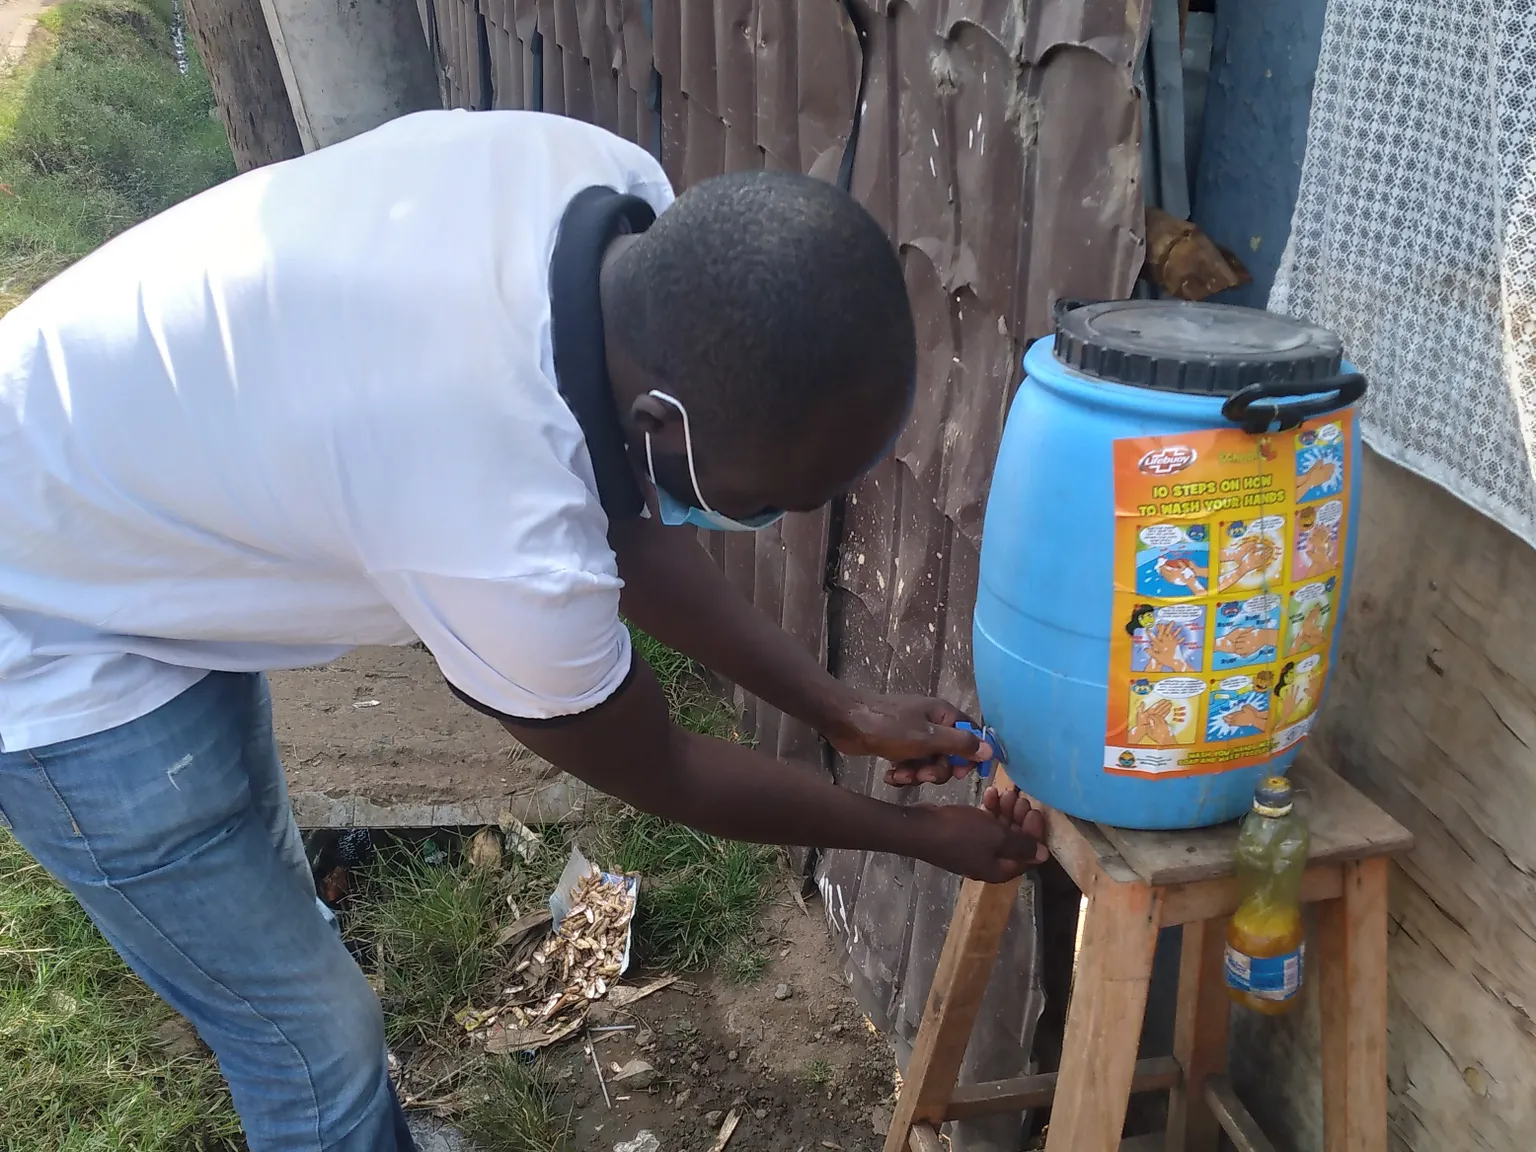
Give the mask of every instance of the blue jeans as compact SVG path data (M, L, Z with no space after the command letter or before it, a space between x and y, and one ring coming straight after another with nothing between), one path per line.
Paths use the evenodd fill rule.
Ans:
M0 818L37 861L69 888L119 954L155 991L188 1019L217 1056L253 1152L397 1152L414 1149L388 1076L382 1012L377 998L319 906L275 745L266 680L263 676L214 673L146 717L104 732L34 750L0 754Z

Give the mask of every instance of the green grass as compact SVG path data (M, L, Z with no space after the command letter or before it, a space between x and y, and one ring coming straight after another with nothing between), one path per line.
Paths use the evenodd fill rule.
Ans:
M736 984L750 984L760 979L766 970L769 962L768 955L761 949L738 945L727 952L722 965L724 972Z
M371 947L374 982L384 1006L390 1042L396 1044L411 1035L438 1031L483 985L491 967L493 938L500 909L495 876L467 865L437 866L426 863L420 854L404 848L383 853L361 878L360 898L351 904L346 923L347 935Z
M691 731L723 739L741 739L734 710L708 682L702 669L697 663L631 626L630 630L635 650L650 666L668 701L674 720L681 726Z
M71 896L41 870L9 835L0 834L0 1146L11 1152L179 1152L244 1148L227 1092L212 1060L199 1056L171 1057L155 1032L173 1013L126 969Z
M179 74L171 49L169 0L68 0L43 15L26 57L12 74L0 81L0 313L116 233L234 174L233 161L201 62L190 51L186 76Z
M233 164L205 75L193 55L187 76L179 74L172 54L169 0L68 0L43 15L22 62L0 77L0 313L114 234L233 173ZM8 1152L182 1152L244 1148L225 1085L211 1059L197 1054L173 1055L156 1032L174 1016L120 961L71 896L29 859L13 839L0 833L0 1146Z
M641 899L635 922L636 947L648 965L686 971L702 967L721 956L751 930L766 899L766 881L780 866L777 848L720 840L644 813L625 811L603 835L608 847L602 859L612 867L642 874Z
M833 1076L833 1070L831 1065L825 1058L815 1058L806 1063L802 1071L801 1078L806 1084L818 1088L824 1088L831 1083Z
M544 1076L538 1064L525 1064L513 1058L491 1062L476 1085L480 1098L471 1105L464 1119L464 1131L479 1149L493 1152L571 1152L569 1115L558 1105L554 1087Z

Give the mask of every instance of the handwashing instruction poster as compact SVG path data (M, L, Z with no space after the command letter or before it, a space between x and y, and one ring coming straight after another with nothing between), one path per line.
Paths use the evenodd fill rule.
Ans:
M1353 413L1347 410L1309 421L1294 431L1254 436L1235 428L1117 440L1114 445L1115 552L1105 769L1116 774L1166 776L1212 773L1257 764L1304 738L1313 724L1328 666L1338 606L1349 514L1348 479Z

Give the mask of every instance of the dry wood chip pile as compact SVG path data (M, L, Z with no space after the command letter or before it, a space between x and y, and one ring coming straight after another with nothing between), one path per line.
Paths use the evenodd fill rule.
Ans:
M571 894L570 908L557 929L539 942L537 930L551 921L547 912L523 918L503 933L500 943L511 947L512 979L494 1008L459 1015L466 1030L484 1037L490 1052L510 1052L545 1047L580 1028L592 1003L605 996L620 977L636 903L635 888L622 877L606 878L596 870L580 879Z

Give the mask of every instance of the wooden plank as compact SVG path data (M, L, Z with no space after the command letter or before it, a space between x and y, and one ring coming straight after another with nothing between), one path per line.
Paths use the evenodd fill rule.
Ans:
M915 1122L938 1122L943 1118L1020 883L1019 879L993 886L969 879L964 883L935 973L885 1146L885 1152L902 1152L908 1143L908 1133Z
M1046 1073L1003 1080L960 1085L952 1093L945 1116L945 1120L957 1120L1050 1107L1055 1093L1058 1077L1057 1073ZM1181 1083L1183 1076L1179 1062L1171 1056L1138 1060L1130 1087L1132 1094L1171 1089Z
M1068 1014L1059 1078L1045 1152L1116 1152L1119 1146L1132 1082L1159 924L1159 893L1141 883L1116 883L1101 872L1088 894L1077 972Z
M1031 802L1046 813L1046 843L1052 855L1081 891L1086 892L1092 888L1096 876L1105 872L1116 882L1135 883L1140 879L1121 857L1119 852L1095 824L1056 811L1030 798ZM1011 786L1012 782L1002 768L994 770L994 783L1000 788Z
M1216 1117L1203 1101L1207 1079L1226 1072L1229 1005L1223 968L1228 918L1188 922L1183 929L1173 1053L1184 1074L1183 1081L1170 1094L1165 1152L1218 1152L1219 1126Z
M1306 817L1311 835L1311 861L1321 863L1395 854L1412 848L1413 837L1406 829L1316 758L1303 757L1290 772L1297 788L1297 810ZM1098 825L1128 866L1149 884L1158 885L1220 878L1232 875L1232 860L1238 825L1231 823L1210 828L1173 832L1138 831Z
M1322 1043L1324 1152L1387 1152L1387 942L1388 860L1374 859L1344 866L1344 896L1321 906L1318 922L1318 959L1322 992Z
M909 1152L945 1152L945 1148L934 1128L927 1124L918 1124L912 1127L908 1144Z
M1167 926L1228 916L1235 912L1239 899L1239 890L1234 877L1174 885L1165 889L1162 917L1163 925ZM1302 903L1315 903L1334 899L1342 894L1342 865L1334 863L1311 865L1303 876L1300 892Z
M1236 1096L1227 1077L1222 1075L1209 1077L1202 1088L1204 1101L1232 1142L1237 1152L1276 1152L1275 1148Z

